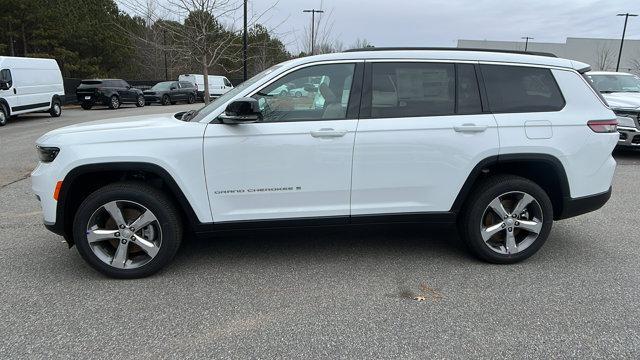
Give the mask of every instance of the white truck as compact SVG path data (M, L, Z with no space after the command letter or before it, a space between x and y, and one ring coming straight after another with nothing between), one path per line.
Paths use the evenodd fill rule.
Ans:
M209 94L211 98L216 98L224 94L233 88L232 83L224 76L208 75ZM197 87L197 95L198 99L204 99L204 91L205 87L204 82L204 76L201 74L184 74L178 76L178 81L187 81L193 84Z
M31 112L49 112L51 116L56 117L60 116L62 111L61 107L64 101L65 94L62 76L56 60L42 58L6 57L0 56L0 126L4 126L10 117Z

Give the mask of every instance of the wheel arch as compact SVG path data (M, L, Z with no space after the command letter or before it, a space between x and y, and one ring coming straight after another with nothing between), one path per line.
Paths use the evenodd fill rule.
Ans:
M11 116L11 109L8 103L4 98L0 98L0 104L4 106L4 107L7 112L7 117Z
M78 208L84 198L94 191L110 183L130 180L143 182L150 186L165 190L174 202L183 219L186 226L192 228L199 225L197 216L182 190L168 171L156 164L140 162L114 162L112 163L97 163L78 166L70 171L64 178L59 194L59 198L56 211L56 222L54 232L64 236L70 246L74 243L72 236L73 219Z
M513 154L506 154L488 157L479 162L472 170L463 185L451 208L452 212L459 213L477 183L488 176L496 174L510 174L520 176L533 181L540 186L548 193L553 205L554 219L561 219L566 201L570 196L570 188L565 168L558 158L550 154L517 153Z

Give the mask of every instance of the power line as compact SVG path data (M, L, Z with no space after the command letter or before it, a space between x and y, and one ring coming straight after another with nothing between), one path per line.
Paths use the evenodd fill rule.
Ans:
M324 13L324 10L308 9L307 10L303 10L303 13L311 13L312 15L311 30L311 55L314 55L315 49L315 41L314 37L315 33L315 13Z

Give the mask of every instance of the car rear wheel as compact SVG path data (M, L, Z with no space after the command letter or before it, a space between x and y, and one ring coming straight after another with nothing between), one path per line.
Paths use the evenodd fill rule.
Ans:
M168 95L164 95L162 98L162 102L161 100L162 105L167 105L171 104L171 100L169 96Z
M81 106L84 110L89 110L93 107L93 103L87 102L83 102L82 101Z
M180 245L182 234L182 229L179 215L174 205L166 195L157 189L136 182L124 182L109 185L98 190L87 197L80 206L74 219L73 230L75 243L81 256L95 269L110 277L121 278L137 278L151 275L167 265L174 257Z
M53 99L52 101L52 105L49 112L52 117L57 117L61 116L62 110L60 100L56 99Z
M473 194L464 207L460 224L460 233L467 246L479 258L492 263L513 263L526 259L538 251L547 239L551 229L553 220L553 208L547 193L535 183L527 179L511 175L499 175L485 180L474 189Z
M190 94L188 98L188 103L191 104L195 103L195 96L192 94Z
M113 95L111 97L108 105L110 109L118 109L120 106L120 101L118 97L119 96Z
M3 104L0 104L0 126L3 126L7 124L8 120L8 112Z
M141 107L145 106L145 100L143 95L139 95L141 96L138 96L136 104L137 107Z

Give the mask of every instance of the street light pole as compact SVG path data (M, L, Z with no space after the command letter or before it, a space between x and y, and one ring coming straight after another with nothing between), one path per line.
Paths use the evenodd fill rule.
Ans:
M527 36L525 37L521 37L521 39L525 39L525 47L524 51L526 52L528 48L528 44L529 40L533 40L535 38Z
M314 55L315 45L314 37L315 33L315 13L324 13L324 11L323 10L309 9L307 10L303 10L304 13L312 13L311 32L311 55Z
M619 52L617 62L616 69L616 73L619 69L619 68L622 52L624 40L628 19L630 17L634 17L639 16L636 14L625 13L623 14L617 14L617 16L624 16L625 18L622 36L620 44Z
M246 81L248 77L247 62L248 43L247 24L247 0L244 0L244 21L243 44L243 81Z

